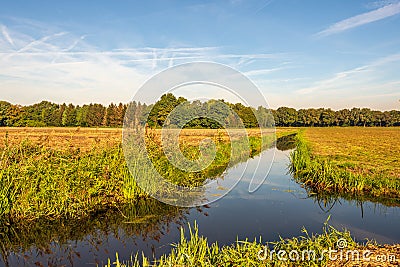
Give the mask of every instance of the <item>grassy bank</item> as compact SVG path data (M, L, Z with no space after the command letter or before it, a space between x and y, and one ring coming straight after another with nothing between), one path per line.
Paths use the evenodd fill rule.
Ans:
M363 245L356 243L347 230L339 231L325 223L322 234L309 234L306 229L302 229L302 236L288 239L284 239L274 242L268 242L264 243L260 240L248 241L250 240L239 241L229 246L220 246L216 243L209 244L206 237L199 236L196 224L193 229L189 227L189 237L185 239L185 234L182 227L180 243L174 244L170 253L162 256L158 259L150 260L143 255L140 260L138 255L127 261L120 260L117 253L116 260L110 260L106 266L110 267L113 266L124 267L133 266L204 266L345 266L360 266L360 264L370 264L367 266L382 266L382 262L385 266L397 266L400 258L400 252L398 246L383 246L379 247L371 242ZM366 250L370 251L369 257L369 261L362 258L362 253ZM386 254L388 259L384 262L380 261L376 256ZM358 251L359 258L357 258L357 252L353 253L352 251Z
M23 218L30 219L44 217L52 218L65 217L75 218L84 217L94 213L103 211L125 201L122 188L124 180L129 174L125 164L121 146L95 147L86 152L82 152L78 149L64 150L58 150L41 146L24 140L20 145L6 146L1 151L0 170L0 217L10 217L16 219ZM141 190L137 188L137 197L141 196Z
M397 129L389 129L389 135L382 134L385 129L370 129L368 133L362 132L366 130L360 128L348 129L344 128L342 129L333 128L331 129L305 129L298 134L297 139L297 146L296 150L292 152L290 170L294 175L295 179L316 193L337 193L356 196L364 196L372 198L389 198L400 199L400 178L398 174L397 154L392 155L399 149L400 143L397 143L398 134ZM355 148L358 153L353 152Z
M0 219L7 218L13 220L47 218L82 218L143 199L150 198L147 194L141 190L128 170L121 144L115 141L115 130L100 130L100 137L93 134L93 129L88 130L92 143L87 141L85 146L80 146L85 143L81 139L90 140L82 134L83 129L76 129L80 138L74 143L74 136L69 137L63 132L58 136L56 129L41 129L50 133L43 138L36 138L37 132L32 139L22 138L20 134L10 135L6 132L3 144L0 149ZM192 173L186 173L176 168L169 163L156 141L156 137L149 141L148 150L154 165L169 180L180 185L195 186L202 184L206 179L218 176L225 170L231 158L230 151L230 144L223 140L217 143L217 153L216 158L212 165L204 170ZM257 154L268 146L261 147L261 136L254 135L249 138L250 147L243 146L243 154L233 156L233 162L239 162ZM183 145L182 149L186 155L196 159L199 153L197 146L183 138ZM137 175L147 175L143 170L142 159L137 157ZM71 145L62 146L63 141ZM264 141L273 141L266 137ZM232 142L242 142L240 139ZM212 135L217 133L214 129Z

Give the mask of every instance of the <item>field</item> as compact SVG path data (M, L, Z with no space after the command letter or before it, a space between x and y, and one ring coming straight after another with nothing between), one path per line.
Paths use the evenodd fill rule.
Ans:
M331 160L331 162L340 167L356 173L371 174L383 173L388 176L400 179L400 128L375 128L363 127L333 128L329 127L327 128L307 128L304 132L304 138L310 142L312 153L317 156Z
M366 197L370 200L377 198L387 198L392 205L399 205L400 189L400 170L398 157L400 150L400 129L396 128L306 128L299 133L296 151L291 154L291 169L296 179L314 192L321 193L337 193L359 197Z
M110 146L121 143L122 139L122 128L106 128L54 127L0 127L0 147L4 147L6 136L7 142L11 145L19 144L24 140L28 140L34 143L53 148L58 149L75 148L79 148L86 151L94 147L105 146ZM229 138L226 131L209 129L183 129L180 135L180 141L193 145L206 138L221 137L223 141L228 141ZM255 137L260 135L260 129L246 129L249 137ZM277 135L293 131L292 127L277 129ZM238 130L233 129L228 132L235 140ZM161 135L161 129L151 130L157 135ZM263 129L263 134L271 133L271 130Z
M83 151L86 151L94 147L105 146L112 146L121 143L121 136L122 132L121 129L113 128L69 128L65 127L61 128L17 127L2 127L0 130L1 141L0 146L4 147L7 137L7 141L10 146L20 144L23 140L28 140L33 143L61 150L72 148L79 148Z

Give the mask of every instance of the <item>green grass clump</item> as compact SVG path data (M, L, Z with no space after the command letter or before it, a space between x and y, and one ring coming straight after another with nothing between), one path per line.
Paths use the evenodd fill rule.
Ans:
M305 228L302 229L303 236L286 239L282 239L275 242L268 242L263 244L261 240L247 241L236 241L236 243L229 246L219 246L217 242L209 244L206 238L198 234L198 227L195 222L193 229L189 226L189 238L186 238L183 228L181 228L181 238L179 244L174 244L170 253L162 256L158 259L151 261L143 255L140 261L138 255L131 257L129 262L124 262L119 259L117 253L115 261L109 260L107 266L161 266L264 266L328 266L329 262L329 257L326 251L330 249L336 249L338 240L341 239L345 240L347 244L346 249L355 249L358 245L352 238L348 231L339 231L325 223L322 234L309 234ZM304 250L304 255L297 258L293 256L292 260L288 258L288 254L292 251L298 251L301 256ZM280 251L285 251L287 260L283 260L276 255Z
M61 217L83 217L107 209L125 201L122 188L124 179L129 174L125 164L121 146L94 148L88 152L82 153L79 149L69 150L57 150L48 148L25 141L20 144L3 148L0 160L0 182L1 188L0 199L0 217L8 216L16 219L21 218L32 219L42 217L56 218Z
M346 169L333 162L328 158L314 155L310 145L300 132L297 137L297 148L291 154L291 163L289 167L294 176L295 180L303 184L309 189L316 193L339 193L348 195L359 196L395 198L400 199L400 179L380 173L355 173Z

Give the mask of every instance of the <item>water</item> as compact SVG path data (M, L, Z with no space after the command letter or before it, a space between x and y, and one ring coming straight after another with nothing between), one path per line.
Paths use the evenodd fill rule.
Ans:
M276 153L269 177L255 193L248 193L249 180L253 173L245 173L242 180L227 196L205 207L188 209L179 209L158 203L153 201L146 206L146 211L135 211L140 215L146 215L128 223L126 218L119 212L113 212L77 222L64 221L51 223L47 222L26 225L15 230L11 226L8 233L1 232L2 257L1 266L61 266L93 266L106 264L108 258L114 259L117 251L120 259L129 259L132 254L143 251L147 257L159 256L170 251L172 243L178 243L180 236L179 228L182 224L187 229L187 224L197 222L200 234L206 236L210 242L218 241L220 245L229 244L242 239L258 240L261 236L263 241L269 241L301 235L301 228L305 226L309 233L320 233L324 223L330 214L329 223L338 229L347 228L358 241L365 241L365 238L374 239L382 243L400 243L400 231L398 227L400 220L400 207L388 207L370 202L350 201L342 199L333 200L326 203L314 197L309 197L304 189L297 184L287 172L287 166L289 162L289 151L270 150L264 151L261 158L270 159L266 153ZM246 163L242 163L227 171L226 179L242 174ZM269 167L268 162L261 162L256 175L263 175ZM257 157L248 161L250 168L259 162Z

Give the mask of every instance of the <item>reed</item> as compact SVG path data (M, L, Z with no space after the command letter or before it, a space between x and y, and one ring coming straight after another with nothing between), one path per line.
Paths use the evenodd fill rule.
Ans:
M261 239L252 241L247 240L237 241L233 244L228 246L219 246L217 242L210 244L205 237L199 235L197 223L192 228L189 224L189 237L185 238L185 232L181 226L181 238L178 244L173 244L170 253L162 256L158 259L151 261L142 254L141 257L137 254L128 261L121 261L117 253L115 261L108 260L107 267L116 266L188 266L329 266L330 262L328 255L325 251L337 248L337 243L339 239L344 239L347 244L347 249L353 249L360 246L352 238L349 232L345 230L341 231L337 230L326 222L324 226L321 234L309 234L305 228L302 229L302 236L270 242L263 243ZM288 253L292 251L296 251L300 253L311 250L315 253L305 257L292 260L283 260L278 258L276 254L279 250Z
M6 147L2 150L0 180L1 188L0 217L9 216L15 218L63 217L82 217L106 209L124 201L124 197L122 193L122 181L127 174L121 146L94 148L86 153L81 153L78 149L70 150L57 150L30 143L29 141L25 141L20 144Z

